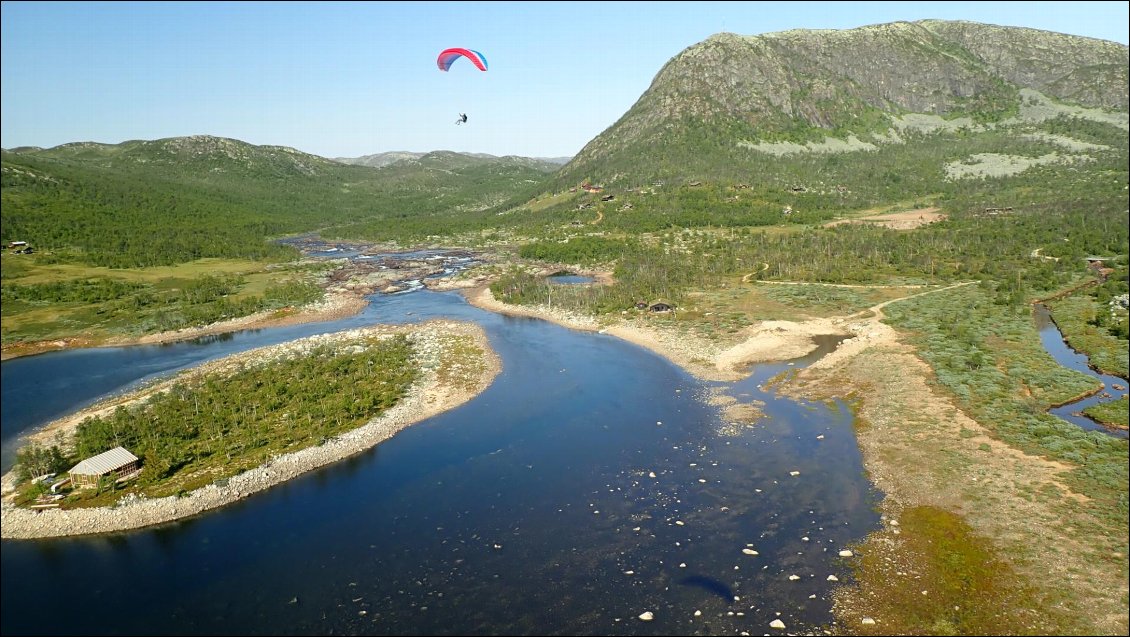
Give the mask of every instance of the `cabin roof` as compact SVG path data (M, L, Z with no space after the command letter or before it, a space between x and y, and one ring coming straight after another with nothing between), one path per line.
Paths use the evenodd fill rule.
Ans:
M133 462L139 461L137 457L121 446L115 448L84 460L71 469L68 473L83 475L102 475L128 465Z

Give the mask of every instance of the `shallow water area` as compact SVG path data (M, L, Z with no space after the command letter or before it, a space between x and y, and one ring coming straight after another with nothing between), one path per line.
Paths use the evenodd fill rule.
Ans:
M562 285L574 285L595 283L595 277L571 274L558 274L545 277L548 283Z

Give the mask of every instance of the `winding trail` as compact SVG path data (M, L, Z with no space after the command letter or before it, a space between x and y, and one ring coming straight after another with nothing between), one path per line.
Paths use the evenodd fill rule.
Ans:
M980 280L963 282L936 289L928 290L907 296L888 300L875 305L851 316L851 318L867 312L874 312L879 320L883 317L882 309L892 303L903 301L935 293L980 283ZM914 285L908 285L906 286L870 286L874 287L894 288L898 287L915 288L920 288L926 286Z
M755 274L762 272L767 271L770 267L768 263L763 262L762 265L763 267L759 270L745 274L741 279L742 283L748 283L750 282L749 278Z

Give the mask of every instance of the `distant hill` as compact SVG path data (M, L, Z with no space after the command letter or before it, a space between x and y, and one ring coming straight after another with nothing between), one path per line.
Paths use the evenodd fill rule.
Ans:
M281 146L258 146L227 138L199 135L155 140L137 140L114 144L76 142L45 149L27 147L2 151L2 223L4 240L27 240L39 250L74 250L69 258L116 267L168 264L204 257L263 258L280 250L263 239L311 231L380 239L438 236L483 223L478 219L506 201L528 199L556 166L524 157L480 158L446 152L430 153L375 169L347 164Z
M416 159L426 154L421 152L397 151L391 151L389 152L380 153L351 158L334 158L334 161L346 164L367 166L377 168L383 167L393 163L407 159Z
M334 158L334 161L347 164L368 166L378 168L402 161L417 160L430 153L402 151L393 151L352 158ZM524 162L531 167L546 172L553 172L569 161L571 157L547 158L529 158L514 156L507 156L499 157L487 154L474 154L454 153L470 158L492 161ZM442 153L451 151L432 151Z
M256 146L234 139L202 135L152 140L133 140L115 144L88 142L67 143L48 149L26 147L4 151L15 155L59 161L74 161L90 167L120 169L132 166L165 167L179 174L241 174L251 176L317 175L332 170L337 166L336 162L287 147L270 145Z

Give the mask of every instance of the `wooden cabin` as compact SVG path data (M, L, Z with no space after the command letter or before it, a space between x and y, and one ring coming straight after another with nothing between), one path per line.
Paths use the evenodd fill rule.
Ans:
M68 473L74 488L92 488L97 487L102 479L107 478L114 480L119 480L131 477L140 471L140 459L124 448L120 446L84 460L70 469Z

